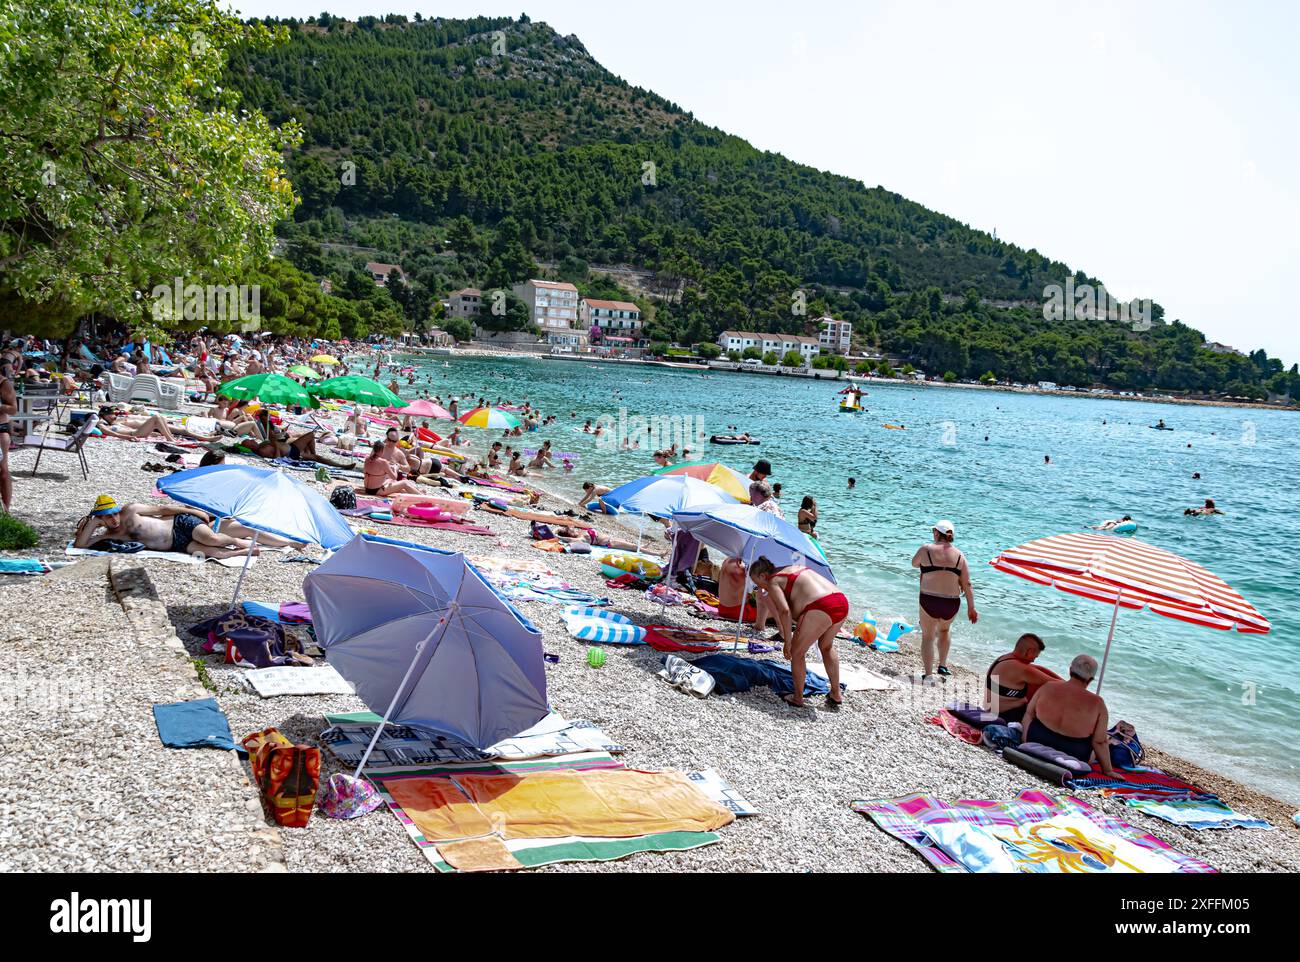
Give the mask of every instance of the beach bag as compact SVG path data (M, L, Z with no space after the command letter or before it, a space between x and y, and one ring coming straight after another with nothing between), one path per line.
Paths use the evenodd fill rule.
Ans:
M1109 748L1112 766L1116 767L1133 768L1139 765L1144 754L1144 749L1140 742L1135 728L1131 724L1121 720L1109 730Z
M319 783L321 757L320 748L294 744L276 728L272 727L245 737L241 743L249 754L255 780L268 804L276 824L288 827L307 827L314 806Z
M534 521L530 523L530 531L531 537L535 540L547 541L555 539L555 535L549 525Z
M350 510L355 510L357 507L357 503L355 490L349 486L341 486L334 489L331 493L329 499L331 504L339 511Z

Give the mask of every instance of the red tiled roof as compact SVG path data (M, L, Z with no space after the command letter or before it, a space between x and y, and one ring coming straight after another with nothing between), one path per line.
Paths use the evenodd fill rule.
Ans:
M603 300L589 299L587 303L589 307L611 310L621 310L639 312L639 308L636 304L627 302Z

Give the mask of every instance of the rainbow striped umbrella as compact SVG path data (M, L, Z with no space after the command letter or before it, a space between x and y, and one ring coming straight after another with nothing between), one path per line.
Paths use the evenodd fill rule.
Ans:
M458 417L459 422L470 427L502 429L511 429L519 426L523 423L518 417L511 413L500 409L488 407L480 407Z
M1100 533L1061 534L1033 541L1003 552L989 563L999 570L1030 581L1115 606L1098 684L1100 692L1120 607L1136 611L1145 608L1166 617L1211 628L1263 635L1271 630L1271 624L1254 607L1216 575L1194 562L1136 539Z
M682 475L696 478L714 485L741 503L750 504L749 480L746 476L724 464L715 462L689 462L658 469L653 475Z

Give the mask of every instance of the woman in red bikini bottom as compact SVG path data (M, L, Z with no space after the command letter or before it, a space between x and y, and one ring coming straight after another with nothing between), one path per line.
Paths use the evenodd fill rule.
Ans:
M749 575L752 582L765 590L784 641L784 654L791 662L794 691L783 699L792 706L802 707L806 670L805 657L815 643L821 652L830 684L825 707L836 710L841 704L839 660L833 641L849 612L849 601L829 580L809 568L798 565L786 566L779 569L766 557L760 557L750 566ZM793 620L796 624L792 635L790 627Z

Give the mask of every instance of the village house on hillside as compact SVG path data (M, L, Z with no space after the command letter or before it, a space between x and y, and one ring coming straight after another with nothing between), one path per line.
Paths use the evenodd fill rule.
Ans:
M378 262L367 262L366 269L378 286L387 286L390 275L395 272L400 283L406 284L406 276L400 266Z

